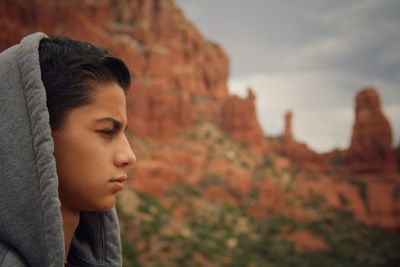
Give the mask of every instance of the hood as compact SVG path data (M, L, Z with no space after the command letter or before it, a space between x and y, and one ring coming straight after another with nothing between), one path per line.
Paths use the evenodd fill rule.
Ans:
M46 94L41 78L38 48L40 40L47 37L44 33L36 33L26 37L18 44L0 53L0 185L0 241L16 249L30 265L43 267L50 266L63 266L64 252L64 241L60 208L60 201L58 195L58 181L55 160L53 156L53 143L49 122L49 116L46 105ZM70 250L79 266L121 266L121 249L118 222L116 213L114 209L104 212L81 212L80 222L72 242Z

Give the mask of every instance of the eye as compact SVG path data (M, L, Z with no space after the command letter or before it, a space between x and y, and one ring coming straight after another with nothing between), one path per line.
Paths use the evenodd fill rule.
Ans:
M114 136L116 132L114 129L105 129L97 131L98 132L102 135L108 138L110 138Z

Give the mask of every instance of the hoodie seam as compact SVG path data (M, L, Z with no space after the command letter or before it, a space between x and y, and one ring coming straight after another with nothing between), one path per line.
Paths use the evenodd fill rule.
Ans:
M42 228L41 233L44 238L44 242L46 259L43 259L47 266L62 266L64 253L62 229L62 220L60 212L60 203L58 195L58 182L55 163L53 155L53 146L49 121L49 116L46 104L46 92L41 78L39 56L38 49L40 40L47 37L44 33L37 33L25 37L20 43L17 53L17 66L21 80L23 94L26 105L27 116L33 149L33 155L35 160L36 174L38 178L40 202Z
M101 262L105 264L107 257L106 240L105 229L105 225L104 220L105 214L103 213L101 213L101 218L102 216L100 228L101 232L101 240L102 244L101 248L103 253L99 254L102 255L104 255L101 260L103 261Z
M0 251L0 265L3 263L8 253L9 249L7 246L5 247L1 250Z
M46 256L47 254L46 263L48 267L49 265L49 255L47 235L45 230L44 228L48 224L46 224L44 208L44 204L42 200L43 198L43 192L42 181L41 183L42 178L39 171L38 160L39 156L38 158L37 148L34 136L34 132L35 132L32 126L32 112L29 104L27 98L26 85L21 72L20 64L18 64L18 69L21 82L22 83L24 99L27 112L28 115L29 129L31 133L31 142L32 140L33 153L35 157L36 175L39 179L38 180L38 186L40 191L40 195L41 201L40 200L41 212L41 219L44 227L42 229L42 234L46 243ZM18 53L18 58L20 58L22 53L19 48Z

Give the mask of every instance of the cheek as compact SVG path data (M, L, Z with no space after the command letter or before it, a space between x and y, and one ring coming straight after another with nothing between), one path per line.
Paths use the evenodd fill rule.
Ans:
M57 140L55 143L55 152L54 154L56 159L58 172L64 173L71 173L84 174L94 172L100 168L104 166L106 159L106 155L103 150L101 146L97 144L95 140L91 139L84 140L83 138L71 136L62 140Z
M55 150L54 155L56 159L57 171L59 178L59 186L60 198L63 205L67 204L79 209L96 210L96 205L104 196L108 181L112 177L109 177L111 168L112 161L106 146L102 142L101 138L91 137L84 138L80 136L69 135L68 138L55 138Z

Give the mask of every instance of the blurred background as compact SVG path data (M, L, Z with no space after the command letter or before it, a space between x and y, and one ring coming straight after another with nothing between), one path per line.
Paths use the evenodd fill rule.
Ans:
M397 55L400 50L400 34L397 30L400 22L400 3L394 0L376 1L300 1L296 3L289 1L249 1L245 4L241 1L182 0L177 2L185 14L206 37L221 44L229 56L230 62L229 91L244 96L247 87L251 85L257 96L257 111L260 123L265 133L269 135L279 135L283 128L282 116L288 109L292 109L296 115L293 126L296 137L305 142L316 151L325 152L336 148L345 149L350 145L351 130L354 119L353 104L356 93L363 87L370 85L377 87L382 100L382 107L393 128L393 145L398 145L400 136L400 104L399 81L400 59Z
M66 35L102 46L124 59L132 73L134 81L128 96L129 138L138 159L131 173L128 188L119 194L117 206L119 213L123 246L124 266L400 266L400 77L400 2L395 0L373 1L269 1L121 0L80 0L60 1L38 0L0 0L0 52L18 42L22 37L32 32L41 31L49 35Z

